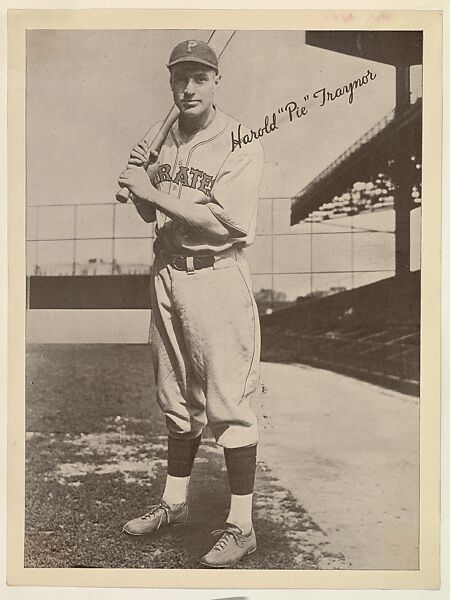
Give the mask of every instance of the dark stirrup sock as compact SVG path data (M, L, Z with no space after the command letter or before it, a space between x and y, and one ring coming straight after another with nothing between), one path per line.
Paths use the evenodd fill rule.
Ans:
M236 448L224 448L225 461L228 474L231 495L247 495L253 493L255 479L256 465L257 445Z
M168 467L167 471L168 475L175 477L189 477L191 473L195 457L199 447L201 439L201 435L194 439L168 437Z

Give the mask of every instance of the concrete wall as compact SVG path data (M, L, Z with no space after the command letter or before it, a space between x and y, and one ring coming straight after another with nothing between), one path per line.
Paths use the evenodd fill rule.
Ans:
M150 309L150 298L149 293L150 275L120 275L106 276L31 276L28 281L29 291L29 308L34 309Z

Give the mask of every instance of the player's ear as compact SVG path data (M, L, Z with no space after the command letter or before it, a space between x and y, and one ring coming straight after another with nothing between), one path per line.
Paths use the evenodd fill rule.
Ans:
M174 76L173 69L169 69L169 83L172 90L173 90L174 80Z
M221 80L221 74L218 72L216 72L214 78L214 80L217 87L220 84Z

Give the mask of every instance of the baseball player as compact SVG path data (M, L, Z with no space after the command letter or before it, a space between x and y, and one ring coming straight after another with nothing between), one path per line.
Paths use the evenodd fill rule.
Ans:
M148 222L155 221L156 234L151 282L151 345L157 389L157 400L165 416L168 432L168 460L166 484L162 498L143 515L126 523L123 530L130 535L150 534L160 528L185 522L188 516L187 498L189 479L204 427L208 424L217 443L223 447L231 495L229 514L223 527L215 533L221 536L209 552L201 558L200 564L209 567L229 567L256 550L256 538L252 523L252 496L254 486L258 437L257 421L250 404L260 393L259 378L260 335L257 308L252 294L249 270L243 249L254 241L256 225L259 188L264 159L261 144L256 140L240 147L232 147L232 131L236 133L239 123L218 109L214 101L220 78L216 54L205 42L189 40L175 46L169 60L170 84L175 103L180 112L163 145L155 163L148 167L148 146L143 141L132 149L127 169L120 175L118 184L129 189L138 212ZM248 131L241 126L242 135Z

